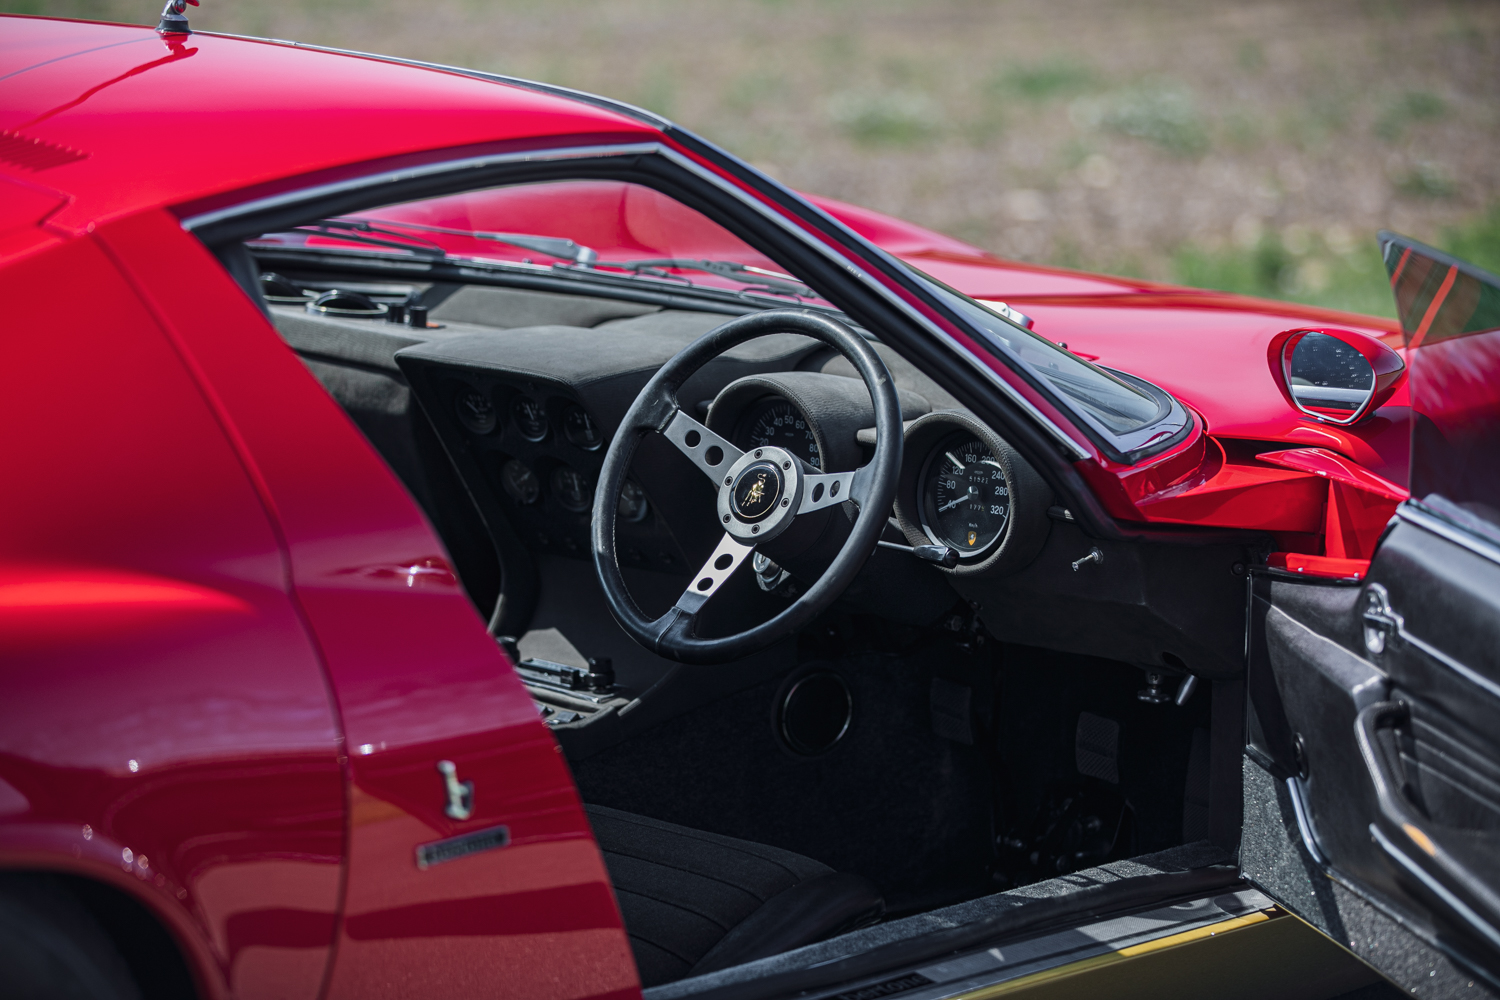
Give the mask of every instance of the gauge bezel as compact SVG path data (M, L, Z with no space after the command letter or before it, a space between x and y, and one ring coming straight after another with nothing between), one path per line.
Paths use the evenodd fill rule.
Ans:
M510 412L510 421L522 438L533 443L542 443L548 438L551 428L551 421L545 403L526 393L522 392L512 396L507 407ZM541 414L541 431L539 436L534 436L526 430L524 422L517 416L516 411L524 399L536 404Z
M989 554L1004 541L1011 526L1011 479L1001 459L992 446L977 434L966 428L956 427L936 440L925 457L917 478L917 511L920 524L928 539L934 544L952 547L951 542L940 535L929 522L927 486L932 465L942 454L944 444L962 435L985 448L996 462L1005 477L1007 490L1006 507L1003 524L992 540L982 548L966 551L955 548L960 560L971 560L981 559Z
M548 492L550 496L562 510L574 514L586 514L593 507L593 491L597 484L585 473L565 463L557 463L548 474L547 480ZM583 502L583 506L575 508L563 499L562 492L556 485L556 478L565 472L571 472L579 477L587 486L587 495Z
M617 515L620 521L627 523L633 523L638 524L644 522L650 515L650 501L644 489L632 479L627 478L622 488L622 496L626 488L634 488L640 495L640 505L638 513L633 516L625 516L623 504L619 506Z
M587 411L584 407L577 403L568 403L563 408L561 421L564 437L570 444L579 449L588 452L598 451L605 444L605 435L602 427ZM569 419L574 415L575 411L583 416L586 421L595 429L598 435L598 440L592 444L582 443L576 438Z
M971 414L960 410L941 410L926 414L905 426L904 443L906 456L893 506L898 525L911 545L948 544L934 541L926 523L922 487L938 447L957 432L965 432L977 438L999 462L1008 487L1010 507L1007 523L996 542L976 557L961 558L953 568L937 566L938 572L959 577L974 575L1004 575L1024 568L1037 558L1050 535L1052 523L1046 512L1053 502L1053 492L1030 465L1005 440Z
M479 436L490 436L503 426L502 406L497 403L492 391L464 383L456 383L452 396L453 407L456 418L464 429L470 433ZM464 401L467 395L478 395L488 400L492 410L492 419L486 429L471 423L465 412Z
M519 458L509 457L499 464L498 476L503 494L516 503L528 507L535 505L541 499L544 485L542 478L534 468ZM506 470L513 463L518 465L531 475L535 483L535 494L529 499L516 495L506 475Z

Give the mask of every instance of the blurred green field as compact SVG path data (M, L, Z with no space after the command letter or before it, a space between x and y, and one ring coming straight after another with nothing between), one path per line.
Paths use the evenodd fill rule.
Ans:
M1392 311L1373 237L1379 228L1399 230L1500 270L1500 4L1477 0L1407 4L1392 0L1200 0L713 0L427 0L207 0L189 12L195 27L388 53L515 74L615 96L669 115L797 188L885 210L1014 258L1166 280L1376 313ZM160 4L147 0L0 0L0 10L154 23Z

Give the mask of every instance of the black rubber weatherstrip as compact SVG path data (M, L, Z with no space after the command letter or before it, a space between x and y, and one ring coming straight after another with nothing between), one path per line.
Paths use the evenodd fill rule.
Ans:
M731 983L688 995L694 1000L770 1000L843 985L849 982L937 961L954 953L1010 937L1027 936L1145 906L1155 906L1243 885L1235 866L1222 865L1189 871L1125 878L1116 882L1087 887L1062 896L1036 898L1003 913L959 927L937 930L827 964L777 973L753 980Z

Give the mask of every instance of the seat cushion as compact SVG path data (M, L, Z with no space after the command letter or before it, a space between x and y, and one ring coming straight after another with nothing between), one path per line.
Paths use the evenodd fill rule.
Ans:
M650 986L788 950L879 919L884 904L874 886L859 876L835 873L830 867L789 851L693 829L592 804L586 808L612 881L644 986Z

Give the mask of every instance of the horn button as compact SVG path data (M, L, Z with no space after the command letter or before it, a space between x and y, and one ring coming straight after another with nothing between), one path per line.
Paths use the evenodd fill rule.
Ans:
M718 507L722 525L729 534L745 542L762 542L778 534L794 519L802 490L803 482L800 465L794 455L780 448L764 447L747 452L729 468L718 492Z
M747 524L763 520L776 509L777 502L783 497L783 479L781 470L776 463L763 460L752 464L738 474L730 488L732 515Z

